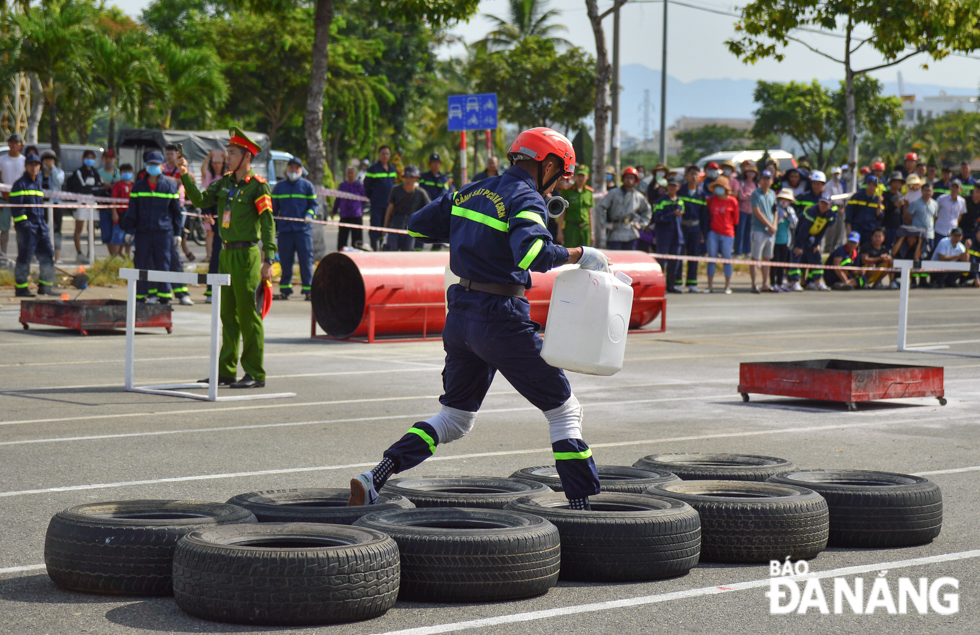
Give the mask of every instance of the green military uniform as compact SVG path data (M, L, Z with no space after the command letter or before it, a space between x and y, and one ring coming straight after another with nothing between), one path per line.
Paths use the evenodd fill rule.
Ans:
M232 171L210 185L204 193L200 192L192 176L185 174L180 177L187 196L197 208L217 207L216 222L220 223L221 252L219 258L219 273L231 274L231 291L221 296L221 315L223 335L219 364L219 376L232 378L237 376L239 337L243 340L241 359L243 370L255 380L264 382L266 377L263 364L264 348L264 330L261 316L256 312L255 292L261 281L262 258L257 243L261 239L266 259L273 259L277 250L275 243L275 225L272 216L271 190L266 180L250 170L240 182ZM241 146L255 155L261 150L236 128L230 130L232 144Z
M561 194L569 203L568 207L565 212L564 225L564 240L563 245L567 248L571 248L583 246L590 246L592 241L591 222L591 213L595 203L592 188L587 185L580 192L574 184L570 189L564 190ZM576 168L576 174L584 174L588 177L589 171L588 166L580 165Z

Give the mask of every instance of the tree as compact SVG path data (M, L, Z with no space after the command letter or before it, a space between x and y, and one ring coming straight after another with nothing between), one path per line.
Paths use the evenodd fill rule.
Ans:
M730 51L747 63L754 63L764 58L785 59L783 51L791 40L844 67L846 138L849 165L857 164L858 103L855 93L855 78L873 71L892 66L921 53L927 53L933 60L940 60L955 52L968 52L980 48L980 29L976 17L980 10L980 0L955 0L915 1L896 4L888 0L855 0L851 2L827 2L820 0L784 0L775 6L766 0L753 0L741 9L741 17L735 28L742 37L725 42ZM843 27L844 34L842 52L833 54L802 39L804 30L835 30ZM853 55L865 44L876 51L885 59L883 63L857 69L853 65Z
M511 49L490 54L473 67L477 90L481 92L497 92L501 117L516 124L521 128L541 126L569 129L576 127L591 111L589 102L594 84L594 59L582 49L574 47L559 55L551 41L543 38L526 38Z
M540 38L549 40L557 47L571 46L570 42L553 34L567 30L567 26L549 23L560 15L559 11L547 8L548 0L509 0L508 15L507 19L491 15L484 16L495 25L493 30L482 40L474 44L490 51L508 48L528 38Z
M140 118L143 101L152 94L158 94L166 88L159 70L148 58L149 51L147 38L137 30L120 33L115 38L101 34L94 37L85 53L85 58L89 65L94 80L104 91L107 101L106 108L108 119L107 148L115 149L116 120L121 114L133 122Z
M598 0L586 0L588 15L593 29L597 53L596 60L594 106L594 120L595 132L592 177L593 187L597 193L605 192L605 171L607 138L611 106L609 102L610 98L610 87L612 80L612 66L609 60L602 21L605 17L625 4L627 0L615 0L613 6L600 14L598 8Z
M323 136L324 123L323 116L323 105L328 75L328 59L331 24L334 16L335 0L316 0L314 14L314 39L311 60L310 82L307 94L304 125L307 147L307 162L311 180L317 184L322 182L326 157ZM370 4L375 14L382 17L396 19L408 24L427 23L437 25L442 25L469 18L475 13L480 0L378 0Z
M228 86L222 74L220 60L216 52L207 48L184 48L162 38L155 38L153 46L155 59L164 80L165 90L154 99L153 122L163 129L169 129L174 120L189 120L204 128L212 126L218 111L228 101Z
M94 36L94 10L89 4L70 0L62 3L51 3L40 10L23 13L12 13L4 16L3 43L2 47L10 61L10 70L36 74L47 112L50 129L50 141L55 152L61 156L59 121L57 102L62 93L70 90L79 95L89 87L87 67L82 58L86 43Z
M938 117L921 120L912 127L896 125L884 133L867 139L861 150L871 156L881 156L889 163L899 164L910 149L916 151L922 159L928 159L943 164L955 165L963 161L970 161L980 155L980 112L949 112Z
M676 133L674 137L683 143L683 148L679 157L683 163L692 163L702 156L725 150L737 150L748 149L748 144L744 141L749 134L745 131L741 131L726 125L709 124L701 127Z
M837 91L825 89L816 79L808 84L800 82L768 82L759 80L753 95L758 107L754 112L756 119L752 132L755 137L767 134L787 135L796 141L817 167L826 170L835 159L835 154L846 140L847 122L845 117L846 87L843 82ZM858 113L858 125L870 135L882 135L903 117L899 98L882 96L882 84L876 79L863 75L854 80L854 93L862 107Z

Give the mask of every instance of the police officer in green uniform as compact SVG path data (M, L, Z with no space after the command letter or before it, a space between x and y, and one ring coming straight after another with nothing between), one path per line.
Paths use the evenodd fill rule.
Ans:
M593 189L586 184L590 173L589 166L580 163L576 168L572 187L561 192L561 196L567 200L569 205L564 214L563 245L567 248L590 246L592 241L591 215L594 204Z
M274 241L275 225L272 216L271 190L266 180L252 171L251 162L261 149L237 128L230 129L227 164L231 171L210 185L204 193L199 191L183 157L178 158L177 164L187 197L200 209L216 206L217 216L213 221L220 224L222 247L219 259L219 272L231 275L231 293L222 294L221 313L223 336L219 365L219 385L228 385L234 388L260 388L265 386L266 375L263 364L264 344L263 322L256 310L255 293L260 283L271 282L272 266L277 248ZM241 363L246 375L236 382L238 361L238 343L240 336L243 342ZM257 244L261 237L263 257Z

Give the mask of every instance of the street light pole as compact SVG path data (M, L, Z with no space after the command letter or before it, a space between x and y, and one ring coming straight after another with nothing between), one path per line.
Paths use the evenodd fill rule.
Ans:
M661 163L667 165L666 138L666 99L667 77L667 48L668 0L664 0L663 23L663 36L662 53L661 76L661 93L660 116L660 141L659 146Z
M621 151L620 120L620 102L619 98L620 90L620 9L617 5L614 11L613 30L613 70L612 89L611 136L611 154L610 159L616 175L620 175Z

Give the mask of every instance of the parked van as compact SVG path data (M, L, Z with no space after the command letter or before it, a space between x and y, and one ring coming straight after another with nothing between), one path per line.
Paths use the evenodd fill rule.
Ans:
M783 172L791 168L798 167L794 158L789 152L781 150L747 150L743 151L732 151L718 152L701 158L696 161L696 165L703 170L704 166L710 162L720 163L724 161L730 161L737 167L744 161L749 160L758 163L768 153L769 157L777 162L779 170ZM760 169L764 166L759 166Z

